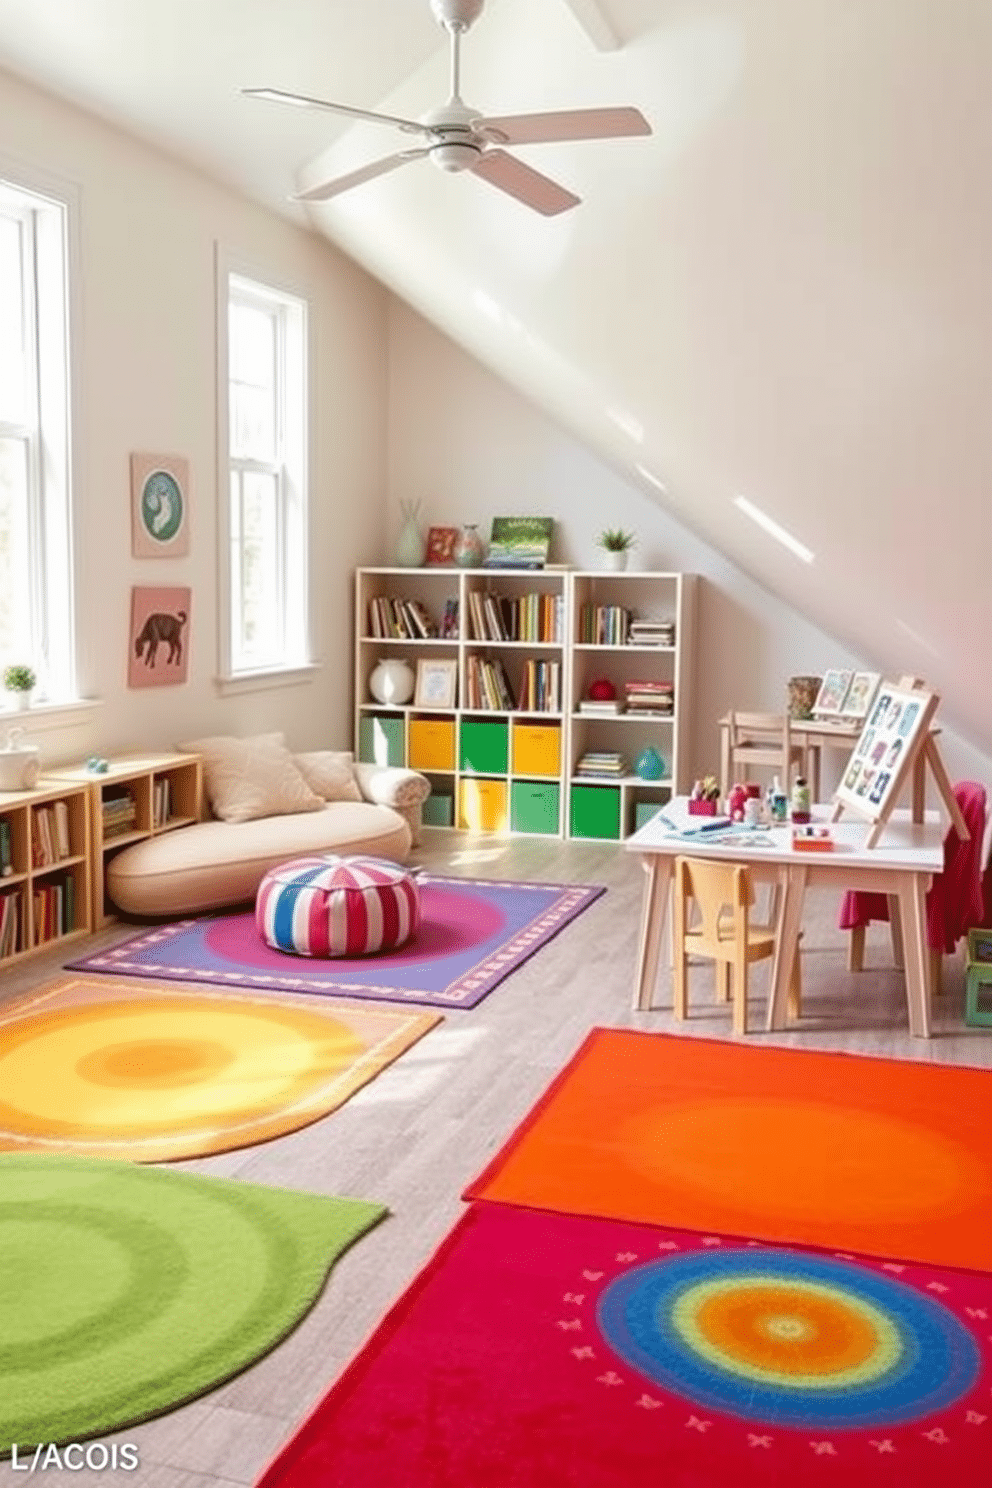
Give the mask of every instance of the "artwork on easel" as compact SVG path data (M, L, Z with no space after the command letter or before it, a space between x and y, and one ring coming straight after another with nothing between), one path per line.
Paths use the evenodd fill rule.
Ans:
M880 686L857 743L835 793L835 800L874 820L887 815L906 777L906 768L915 756L922 730L929 724L935 702L932 694L885 683Z

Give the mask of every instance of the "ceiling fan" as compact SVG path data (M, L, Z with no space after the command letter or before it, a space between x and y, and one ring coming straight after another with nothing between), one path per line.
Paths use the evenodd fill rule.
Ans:
M322 202L409 162L429 156L438 167L448 172L469 171L545 216L557 215L577 205L581 198L504 150L501 146L649 135L652 131L646 118L634 107L597 108L485 118L464 103L460 95L460 39L482 12L484 0L429 0L434 17L450 36L450 96L447 102L416 121L271 88L249 88L241 90L246 96L302 107L315 108L391 126L407 134L420 136L423 142L299 193L295 200Z

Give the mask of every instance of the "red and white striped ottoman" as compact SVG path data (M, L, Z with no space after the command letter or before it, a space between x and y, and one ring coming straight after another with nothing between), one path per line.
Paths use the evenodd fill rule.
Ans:
M267 944L278 950L313 957L349 957L391 950L404 944L416 931L420 914L419 888L410 873L396 863L371 857L317 854L289 861L268 871L259 886L255 914L257 928Z

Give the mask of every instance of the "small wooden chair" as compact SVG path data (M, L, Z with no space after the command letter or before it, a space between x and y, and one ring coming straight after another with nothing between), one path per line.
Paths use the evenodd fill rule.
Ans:
M752 923L749 917L754 894L747 866L724 861L677 856L674 863L672 933L673 959L674 1015L682 1021L687 1017L687 959L693 953L712 958L716 963L718 996L725 1002L730 998L732 967L733 1031L742 1035L747 1033L748 968L751 962L772 957L777 936L772 926ZM789 1007L795 1017L801 1010L801 973L798 949L791 973Z
M728 715L730 780L727 785L750 778L755 766L769 771L779 776L783 790L788 791L794 766L801 774L805 767L805 749L791 739L789 711L779 714L731 710Z

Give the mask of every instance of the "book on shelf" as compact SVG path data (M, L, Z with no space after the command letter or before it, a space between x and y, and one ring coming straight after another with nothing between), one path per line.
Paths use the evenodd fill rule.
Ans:
M577 711L581 714L587 716L602 716L613 717L620 716L623 711L623 705L619 699L606 699L602 700L588 699L581 699L578 704Z
M535 569L543 568L548 558L553 528L553 518L522 517L498 517L493 519L485 566L490 568Z
M629 643L633 645L652 645L671 647L675 645L675 622L671 620L649 620L632 618L629 628Z
M576 767L576 776L593 776L613 778L622 777L628 773L626 760L619 751L586 751L580 758Z
M0 959L14 955L20 948L19 926L20 914L20 896L15 890L0 895Z
M7 877L13 873L13 855L10 818L0 816L0 877Z
M459 601L455 598L450 598L446 600L440 628L440 634L442 639L459 639Z
M69 818L69 809L66 800L59 799L54 802L52 808L54 818L55 842L58 859L69 858L71 850Z
M503 711L510 712L514 710L514 698L508 677L501 661L470 656L467 661L466 672L468 708L486 711Z
M170 820L172 814L171 781L168 777L161 777L154 780L153 793L153 823L156 828L160 828Z
M131 832L136 828L137 808L134 798L127 792L111 796L105 796L102 801L101 810L103 835L105 839Z
M523 712L540 712L557 713L561 711L561 666L557 659L548 660L531 658L525 662L522 671L521 684L517 697L517 710Z

